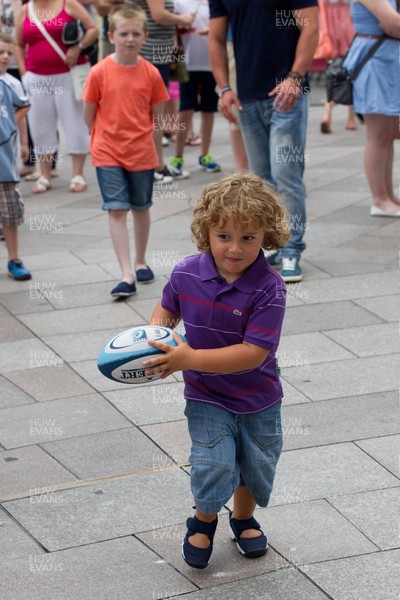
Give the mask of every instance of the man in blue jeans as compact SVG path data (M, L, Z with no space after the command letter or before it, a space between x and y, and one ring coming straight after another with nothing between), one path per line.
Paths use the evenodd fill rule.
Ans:
M286 283L301 281L303 276L300 264L301 252L306 248L303 239L306 226L305 192L303 177L306 158L305 153L309 87L307 71L313 58L318 41L318 0L209 0L210 10L209 50L213 73L221 93L221 111L230 122L236 122L232 109L233 103L239 108L242 132L251 170L275 186L282 196L289 215L291 235L286 247L268 256L268 262L281 270L281 274ZM229 22L232 27L237 73L238 96L234 94L229 85L228 66L226 43Z

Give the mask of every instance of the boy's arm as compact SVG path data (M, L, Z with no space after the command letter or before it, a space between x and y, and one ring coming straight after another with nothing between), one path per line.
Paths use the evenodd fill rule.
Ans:
M190 370L211 373L234 373L254 369L261 365L269 353L268 349L246 342L229 346L224 348L210 349L193 349L174 332L174 338L178 345L174 347L169 346L161 342L149 341L149 344L162 350L165 354L143 362L147 368L146 373L150 375L159 372L163 372L162 380L177 371Z
M149 325L157 325L167 327L174 329L178 324L180 320L180 316L166 309L162 305L160 300L155 308L149 321Z
M29 111L30 107L26 107L19 108L15 111L14 115L16 123L19 125L19 124L26 116Z
M88 102L84 101L84 119L87 126L89 130L90 133L92 129L92 128L95 118L97 108L97 104L95 103Z
M26 161L29 156L28 137L27 118L22 118L18 123L19 135L20 139L21 151L21 160Z

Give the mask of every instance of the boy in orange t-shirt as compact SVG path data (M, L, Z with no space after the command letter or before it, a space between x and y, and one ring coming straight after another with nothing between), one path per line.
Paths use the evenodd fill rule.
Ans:
M122 273L122 281L110 292L113 297L125 297L136 293L135 276L132 268L127 223L127 212L133 210L136 256L136 278L139 283L149 283L154 280L154 274L146 263L145 255L150 229L150 217L149 210L152 204L152 196L154 173L158 160L153 140L153 119L161 113L161 104L170 98L157 69L138 54L147 36L147 22L145 12L133 5L122 5L114 9L109 16L109 40L115 47L115 52L101 61L91 69L84 92L84 114L86 123L91 131L91 154L103 200L103 209L108 211L110 235Z

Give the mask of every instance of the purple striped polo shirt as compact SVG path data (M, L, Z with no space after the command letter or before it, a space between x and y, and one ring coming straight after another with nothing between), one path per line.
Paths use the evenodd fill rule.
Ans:
M282 278L267 263L261 250L259 256L243 276L230 284L218 274L211 252L188 257L175 266L162 295L162 307L182 316L189 345L195 349L209 349L225 347L245 341L270 350L265 360L258 368L229 374L215 374L188 370L183 372L186 399L212 403L236 414L248 414L261 411L278 401L283 395L277 369L275 354L279 342L285 309L286 288Z

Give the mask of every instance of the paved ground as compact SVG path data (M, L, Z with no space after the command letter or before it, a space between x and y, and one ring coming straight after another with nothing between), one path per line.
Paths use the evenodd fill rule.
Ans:
M113 302L108 295L119 274L107 231L107 218L101 211L93 170L88 168L89 190L78 196L68 193L69 159L61 155L60 175L49 194L33 197L28 184L22 185L26 203L26 222L21 231L21 254L35 276L31 282L15 283L5 275L5 247L0 245L0 597L6 600L80 599L153 600L161 598L279 600L399 600L400 435L398 394L400 345L398 327L400 284L398 264L400 221L369 217L369 194L362 168L363 127L356 134L344 131L344 109L336 109L333 136L319 134L320 106L313 106L310 113L307 176L309 227L303 264L305 281L289 288L289 304L280 352L285 391L284 408L285 450L280 461L271 506L256 511L270 539L268 556L252 561L240 557L228 537L226 510L221 516L211 565L203 573L188 568L180 558L180 543L192 505L188 473L188 440L183 412L181 376L153 385L131 387L113 383L97 373L96 360L99 349L114 333L147 320L174 263L193 250L189 232L191 210L188 203L213 176L194 171L191 179L154 192L152 236L147 260L158 276L155 284L141 287L136 297L126 302ZM226 123L218 118L213 151L229 173L232 169ZM195 168L196 148L187 152L187 166Z

